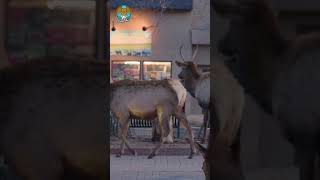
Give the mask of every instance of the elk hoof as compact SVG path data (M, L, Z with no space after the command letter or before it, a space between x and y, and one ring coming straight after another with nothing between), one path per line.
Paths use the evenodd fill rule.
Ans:
M188 159L193 159L193 157L195 153L193 152L192 151L188 157Z
M136 151L134 151L132 152L133 156L137 156L138 155Z
M148 159L152 159L155 155L155 153L151 153L148 157Z
M120 153L116 154L116 157L120 158L122 155L123 154Z

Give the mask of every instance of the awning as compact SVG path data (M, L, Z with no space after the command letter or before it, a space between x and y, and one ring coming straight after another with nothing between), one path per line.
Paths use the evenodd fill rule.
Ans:
M124 3L130 7L134 8L138 8L157 9L161 9L162 7L166 7L167 9L178 10L191 11L193 6L193 0L171 0L167 1L159 0L132 0L128 1L118 0L111 0L111 6L112 8L116 8Z

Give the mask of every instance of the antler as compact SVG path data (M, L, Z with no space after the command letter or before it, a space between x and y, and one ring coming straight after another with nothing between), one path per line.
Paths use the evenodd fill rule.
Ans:
M179 52L183 62L185 62L185 59L182 53L183 44L182 44L179 49Z
M195 62L195 58L198 52L198 49L199 45L197 44L192 57L192 61Z
M199 45L197 45L195 49L192 57L192 61L194 61L197 54ZM182 53L182 51L183 45L181 45L179 49L179 52L183 62L185 62L185 59Z

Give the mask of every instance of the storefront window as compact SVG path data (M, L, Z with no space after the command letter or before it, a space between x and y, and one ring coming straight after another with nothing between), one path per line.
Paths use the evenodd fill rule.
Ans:
M144 61L143 64L143 70L144 70L143 74L144 80L155 80L170 79L171 77L171 62L160 62Z
M140 78L140 61L112 61L112 65L111 69L112 75L112 81L117 81L127 79L135 80L139 80Z

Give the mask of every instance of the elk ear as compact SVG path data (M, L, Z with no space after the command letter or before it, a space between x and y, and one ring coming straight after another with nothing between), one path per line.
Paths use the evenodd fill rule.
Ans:
M186 67L188 65L186 63L178 61L176 61L176 64L180 67Z
M198 150L202 155L204 157L207 155L208 151L208 150L199 143L197 142L195 142L196 147Z

